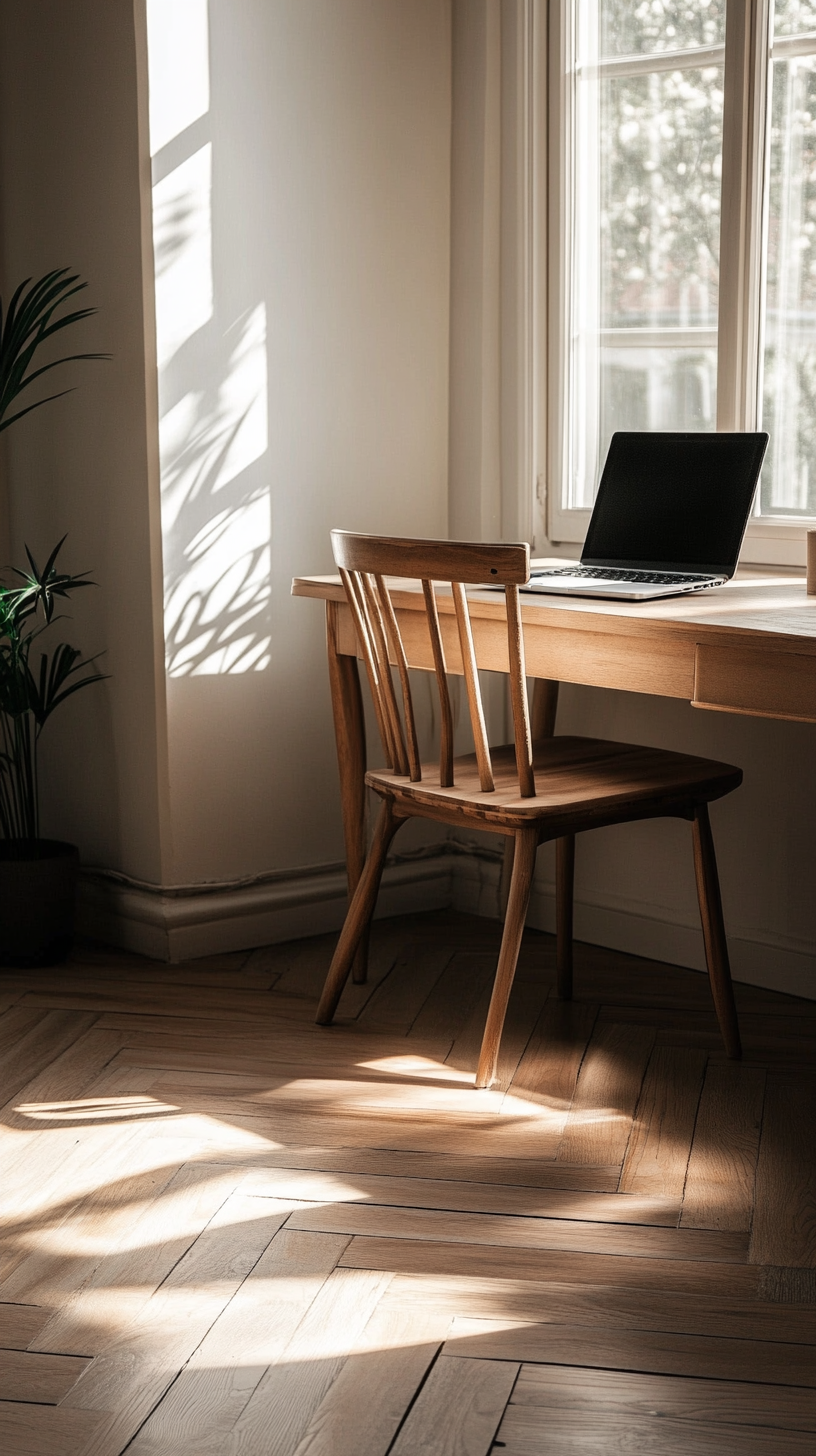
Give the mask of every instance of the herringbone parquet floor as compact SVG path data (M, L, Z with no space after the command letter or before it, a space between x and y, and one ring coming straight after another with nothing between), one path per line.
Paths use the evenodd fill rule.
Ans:
M716 1456L814 1456L816 1438L816 1003L737 987L746 1054L741 1065L724 1060L704 976L585 945L576 948L577 1001L567 1006L554 999L554 942L529 932L508 1018L497 1088L477 1093L471 1085L499 937L497 924L444 912L377 924L369 985L346 990L337 1026L320 1030L311 1023L333 936L172 967L87 947L64 969L0 977L0 1450L14 1456L470 1456Z

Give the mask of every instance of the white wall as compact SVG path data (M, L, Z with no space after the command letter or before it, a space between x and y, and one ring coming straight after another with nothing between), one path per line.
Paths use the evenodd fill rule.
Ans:
M199 413L186 435L212 426L213 399L229 378L235 338L248 316L265 316L266 434L244 452L248 462L224 484L216 469L182 476L188 500L179 509L173 450L165 451L165 478L174 488L174 519L165 518L165 557L177 591L190 559L190 543L225 507L237 523L254 511L248 539L258 555L268 548L268 576L248 593L247 650L231 670L217 667L213 644L231 641L230 617L241 582L227 583L219 606L195 626L215 629L168 680L174 882L222 880L245 874L335 861L343 857L320 606L289 597L292 574L331 569L330 527L435 535L446 532L450 141L450 20L448 0L209 0L210 110L193 137L212 144L212 315L161 369L162 414L198 393ZM165 9L152 8L151 45L159 45ZM257 666L246 665L268 639Z
M63 557L66 570L91 569L100 589L78 594L65 635L89 653L102 650L110 680L74 697L47 726L43 739L43 832L79 842L84 860L156 882L165 872L167 780L164 693L158 602L157 481L150 468L151 387L146 375L141 232L139 109L132 5L123 0L4 0L0 7L0 264L4 299L19 280L68 264L91 283L81 300L99 307L99 317L64 335L65 351L101 349L113 354L110 362L68 366L56 388L76 385L75 392L33 413L4 433L14 559L27 541L41 560L64 533L69 533Z
M44 740L43 829L79 843L84 863L106 872L86 885L85 927L162 955L246 943L319 924L318 908L286 920L291 905L251 916L237 896L215 930L211 907L158 894L167 887L291 875L342 859L336 767L328 697L322 608L288 596L292 574L329 568L331 526L435 535L447 526L451 67L450 0L157 0L148 7L153 27L173 12L181 24L168 60L176 110L154 142L160 234L156 273L165 498L160 536L145 0L0 0L0 272L5 293L19 278L67 262L88 278L99 316L76 333L76 347L110 350L112 363L75 367L77 391L8 432L7 483L14 550L26 539L41 554L68 528L67 566L93 569L101 588L77 600L74 637L89 651L103 651L110 680L69 704ZM206 72L195 99L184 92L191 55ZM342 875L333 876L326 917L342 915ZM164 673L163 576L170 598L166 622L170 676ZM211 186L202 187L201 161L211 162ZM314 879L294 897L314 901Z

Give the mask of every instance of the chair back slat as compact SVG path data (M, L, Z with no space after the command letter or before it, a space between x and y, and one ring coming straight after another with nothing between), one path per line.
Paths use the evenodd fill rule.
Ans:
M491 792L495 789L488 742L470 618L464 586L454 581L451 585L456 616L473 735L481 788L483 792Z
M535 797L536 792L533 765L533 755L528 702L526 688L526 665L518 585L508 584L505 589L506 596L511 699L513 713L517 769L521 798Z
M374 577L379 595L384 620L392 654L396 663L401 683L406 743L410 778L412 782L421 782L421 769L407 658L392 601L383 577L378 572Z
M447 679L447 670L439 623L438 612L433 584L429 579L422 579L422 587L440 703L440 787L453 787L453 718Z
M390 727L384 709L379 671L372 638L372 633L362 586L358 573L350 572L341 567L340 572L366 667L380 737L388 765L393 769L395 765L395 752Z
M379 671L384 713L389 726L393 748L393 767L396 773L404 775L408 773L408 762L391 671L385 628L378 594L374 578L368 573L361 573L360 578L371 624Z
M419 782L421 772L407 656L386 576L420 579L440 706L440 787L454 787L453 716L434 580L451 586L481 789L485 793L494 792L494 780L465 586L495 585L505 588L509 672L519 790L521 797L535 797L531 731L526 689L524 645L518 587L529 579L529 547L524 543L498 545L368 536L333 530L332 543L368 674L384 753L394 772ZM404 731L391 672L391 659L396 664L402 691Z

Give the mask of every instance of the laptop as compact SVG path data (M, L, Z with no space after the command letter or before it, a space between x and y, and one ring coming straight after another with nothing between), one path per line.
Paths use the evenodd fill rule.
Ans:
M726 584L735 571L768 439L767 433L697 433L617 432L612 436L579 566L534 568L523 592L591 596L629 600L645 600L699 591Z

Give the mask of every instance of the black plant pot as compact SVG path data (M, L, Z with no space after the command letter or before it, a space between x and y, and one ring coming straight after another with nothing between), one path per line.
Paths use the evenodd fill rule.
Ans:
M77 846L59 841L40 839L0 839L0 966L33 967L55 964L65 959L72 943L79 861Z

